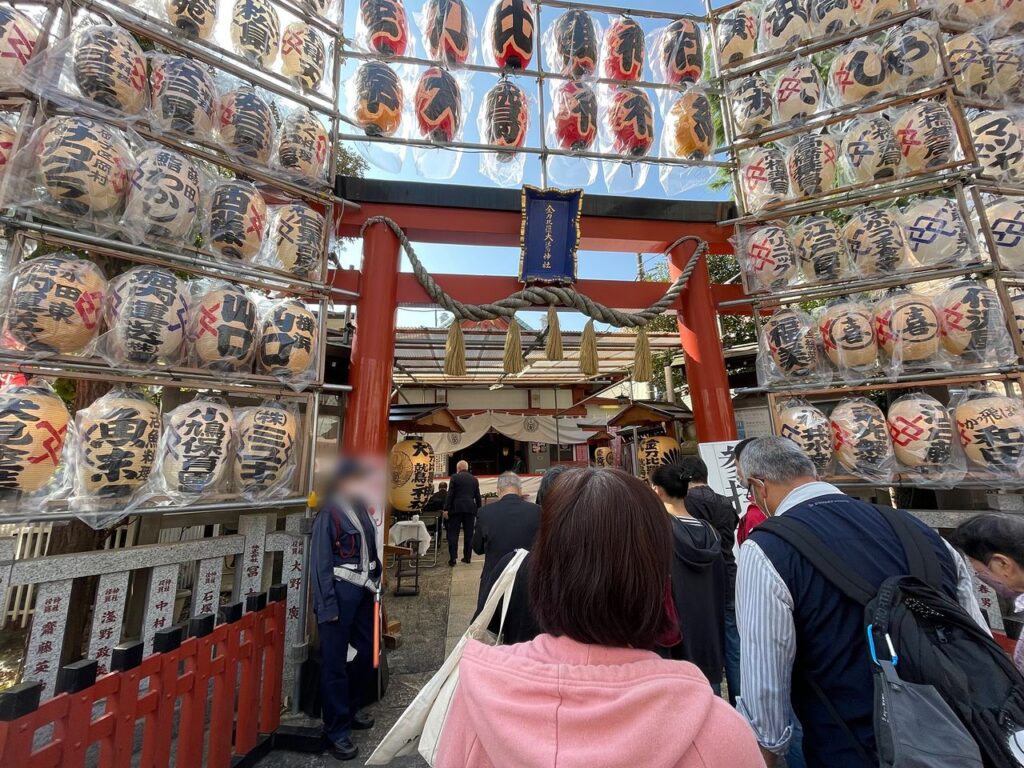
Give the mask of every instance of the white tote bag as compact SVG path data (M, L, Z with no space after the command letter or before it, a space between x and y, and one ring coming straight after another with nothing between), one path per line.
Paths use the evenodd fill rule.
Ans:
M459 680L458 666L466 644L471 639L491 645L500 644L501 630L497 637L487 629L496 611L498 602L503 600L502 614L499 627L502 631L517 572L527 554L527 550L518 550L495 582L481 612L471 624L443 664L417 695L366 762L366 765L387 765L395 757L413 755L418 752L432 767L435 763L442 732Z

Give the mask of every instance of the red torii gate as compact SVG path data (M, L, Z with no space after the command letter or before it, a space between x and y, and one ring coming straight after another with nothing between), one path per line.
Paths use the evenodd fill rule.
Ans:
M353 389L347 410L343 448L347 453L382 454L387 450L389 410L398 305L434 305L413 274L399 272L400 243L391 230L378 222L361 231L366 220L379 215L393 219L413 242L519 247L521 227L520 191L340 178L337 193L360 207L345 207L335 224L337 235L364 238L362 271L345 270L333 272L334 287L358 291L357 327L352 350L350 381ZM730 203L668 201L584 195L580 250L661 253L682 235L695 235L708 242L711 253L731 253L727 231L715 223L732 215ZM735 424L716 316L718 303L742 296L741 286L711 284L705 260L700 260L676 306L681 343L686 355L686 374L692 397L698 440L709 441L736 439ZM664 295L668 283L594 280L579 280L575 288L598 302L623 310L640 310ZM434 278L452 297L467 303L495 302L522 288L517 277L435 274ZM669 254L670 277L677 278L692 253L692 246L684 243Z

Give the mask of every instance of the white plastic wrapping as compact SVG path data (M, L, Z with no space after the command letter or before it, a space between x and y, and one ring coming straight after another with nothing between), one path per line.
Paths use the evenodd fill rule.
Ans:
M0 464L0 513L31 509L38 511L42 502L62 481L60 470L67 465L61 459L70 416L64 403L45 379L33 378L22 384L11 384L0 387L0 432L3 436L3 460Z
M943 71L938 36L938 26L933 22L917 18L909 21L888 31L881 51L884 63L889 73L888 82L891 89L903 92L911 92L933 84L942 79Z
M1024 171L1024 136L1015 115L1005 110L981 110L969 116L969 127L971 134L976 158L984 176L1002 180L1011 180L1020 177Z
M902 221L905 240L916 262L923 266L940 266L958 262L969 263L977 258L965 223L956 200L942 197L930 197L917 200L905 207L902 213Z
M739 136L758 134L769 128L772 123L772 91L766 80L760 74L750 74L730 83L728 100L730 104L734 127Z
M216 184L210 191L206 208L208 227L206 241L210 250L227 261L252 261L260 251L265 240L267 221L267 207L264 198L253 183L239 180L225 180Z
M697 83L702 79L704 62L704 46L703 29L693 21L688 19L677 19L665 27L660 28L653 33L653 43L650 47L653 52L651 63L656 79L660 82L676 85Z
M218 5L217 0L164 0L160 4L169 24L175 28L187 38L207 40L211 39L215 29L218 15Z
M227 374L250 371L257 348L257 307L252 297L240 287L223 281L202 279L190 282L191 294L186 334L189 344L190 364L194 367Z
M838 148L832 138L826 134L804 134L795 142L788 152L787 164L792 194L797 198L827 193L834 188L837 176L837 168Z
M807 4L811 34L815 38L841 35L858 24L858 14L862 11L853 0L808 0Z
M10 89L18 83L24 67L33 55L40 31L36 18L32 15L5 5L0 7L0 88Z
M163 365L177 365L183 354L190 297L188 284L168 269L150 266L137 266L116 277L110 282L105 314L107 331L99 338L98 352L113 367L137 367L148 368Z
M837 463L837 469L873 482L889 482L897 466L884 415L877 405L865 398L849 398L840 401L829 416L832 429L834 457Z
M236 410L234 414L237 427L232 472L235 490L246 500L259 500L281 497L287 493L296 469L299 420L297 410L278 401L268 401L256 407Z
M794 223L789 232L804 279L809 283L836 280L846 276L850 271L849 255L846 244L838 225L831 219L825 216L811 216Z
M734 245L747 293L758 293L787 286L793 282L797 274L797 258L794 246L785 230L780 226L768 224L743 233Z
M873 206L864 206L851 217L845 226L843 232L853 267L857 273L863 276L872 276L903 271L911 266L910 254L898 209Z
M497 147L517 148L524 145L530 123L530 104L526 94L518 84L503 76L485 95L479 114L478 127L482 142ZM496 183L503 186L518 186L521 182L525 159L522 153L498 150L480 155L480 169L482 173Z
M766 0L761 7L758 43L758 51L768 53L788 48L812 36L810 21L806 4L797 0Z
M773 97L775 120L779 125L794 121L805 120L817 113L824 105L825 89L817 69L809 59L797 58L776 74L772 93Z
M947 105L943 102L926 100L917 102L899 112L893 121L893 129L901 150L907 169L912 172L928 171L950 163L959 147L955 128Z
M874 327L872 310L869 305L852 297L844 297L833 300L819 310L818 323L824 351L829 360L838 371L840 380L859 380L875 372L878 365L878 348Z
M122 234L134 242L154 241L163 243L192 245L200 232L203 190L207 183L199 169L187 156L165 147L157 145L143 151L136 156L136 164L131 180L124 212L120 221Z
M779 435L795 442L814 464L819 474L827 475L832 465L833 451L833 436L829 420L819 409L803 399L793 398L781 403L777 421Z
M552 79L549 83L550 105L547 111L546 140L548 145L575 152L591 152L597 150L599 112L596 86L586 81L559 81ZM566 157L555 155L548 158L548 173L551 180L563 187L589 186L596 180L599 167L598 160L576 156Z
M327 234L326 221L320 213L304 202L296 201L285 205L274 206L270 209L268 232L264 247L256 259L256 263L285 271L304 279L313 279L319 276Z
M419 18L419 24L428 57L436 61L454 66L473 62L475 31L475 24L471 11L464 0L426 0Z
M403 0L359 0L358 7L356 34L356 41L361 48L384 57L399 56L405 55L410 42L406 10Z
M256 161L264 165L269 163L275 143L276 125L270 104L262 92L249 84L240 83L219 95L220 108L219 131L221 146L227 153L243 161Z
M785 201L789 196L789 181L785 157L781 151L772 147L759 147L741 155L739 173L746 209L750 212L758 212L770 206Z
M828 381L831 372L820 349L819 336L816 323L808 314L796 308L783 307L776 310L766 322L760 332L757 363L758 381L762 386L780 383L802 383Z
M967 279L954 282L935 298L941 325L943 349L966 367L998 366L1015 357L1014 349L1009 333L1007 322L997 293L983 282Z
M757 42L758 20L752 3L745 3L721 15L717 25L717 44L719 55L719 60L722 65L736 65L754 55Z
M230 23L230 35L234 51L249 62L253 67L269 70L276 59L280 46L281 25L278 12L272 0L235 0Z
M934 398L924 393L916 392L899 397L888 406L886 420L898 468L902 475L913 482L931 486L952 487L966 476L965 458L961 449L952 418L947 408Z
M696 87L679 94L665 111L662 147L663 154L668 157L698 160L710 158L714 153L716 142L714 116L710 99L703 89Z
M529 0L492 0L482 28L480 41L484 62L508 70L524 70L529 68L533 55L536 20L533 5Z
M150 124L157 131L175 131L200 140L212 140L216 132L220 104L216 82L210 69L203 64L183 56L156 53L148 55L152 72L150 83L151 93Z
M966 31L955 35L947 36L945 43L949 64L958 90L967 95L984 96L993 75L993 62L984 41L971 31Z
M601 31L593 15L582 9L570 9L561 14L548 27L544 33L543 47L548 71L558 73L575 80L592 80L597 74L601 36Z
M634 81L643 79L644 63L646 52L646 45L644 31L638 22L628 16L614 16L604 33L601 52L603 76L608 79Z
M903 156L891 123L885 118L879 115L869 115L857 119L848 124L842 142L841 154L844 160L844 170L854 184L890 179L900 174L903 162Z
M892 290L880 299L873 307L873 325L877 342L885 356L889 375L894 378L904 373L948 367L941 345L941 323L931 296L901 288Z
M401 126L405 100L404 87L396 72L386 64L379 62L365 62L359 66L354 76L348 83L347 94L349 108L348 113L368 136L394 136Z
M991 99L1010 104L1019 103L1021 99L1021 89L1024 84L1024 40L1018 37L991 40L988 45L993 67L993 75L988 87L988 95Z
M1011 397L978 390L967 389L951 404L961 447L966 457L971 474L986 478L1018 480L1021 476L1024 462L1024 403L1017 397Z
M831 63L828 76L830 101L835 105L852 105L864 103L878 97L890 89L889 74L883 61L881 48L868 39L857 39L841 48Z
M187 505L205 497L226 493L229 488L237 438L237 427L232 411L221 398L201 397L179 406L165 416L154 469L144 492L133 499L137 504L144 499L177 505Z
M318 325L315 315L300 302L291 298L266 303L261 309L256 372L273 375L298 392L317 379L316 363L318 340Z
M300 107L291 111L284 119L277 133L277 141L273 167L287 178L300 182L323 185L328 182L328 162L330 153L328 128L321 117L305 107Z
M323 86L331 86L325 77L328 60L327 48L321 33L313 26L303 21L294 21L285 26L282 34L280 70L282 74L307 91L316 91Z
M989 199L985 205L984 211L999 258L1005 268L1011 270L1024 270L1024 200L1016 197L995 197Z

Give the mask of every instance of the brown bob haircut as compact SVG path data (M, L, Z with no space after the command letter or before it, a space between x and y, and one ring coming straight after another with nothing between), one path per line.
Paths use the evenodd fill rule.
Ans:
M642 481L617 469L577 468L563 473L545 498L540 527L530 559L530 601L540 628L551 635L568 637L579 642L613 647L654 648L657 640L674 627L666 611L665 597L670 570L672 532L667 512L653 491Z

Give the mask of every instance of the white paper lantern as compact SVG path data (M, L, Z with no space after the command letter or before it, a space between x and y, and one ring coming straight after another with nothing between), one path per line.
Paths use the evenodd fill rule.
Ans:
M251 86L244 85L222 96L219 121L221 141L228 151L266 163L270 155L274 123L271 109L264 99L259 96Z
M842 467L856 475L875 475L885 472L893 457L893 452L888 433L886 420L880 409L868 400L861 398L840 402L829 416L833 434L833 447L835 458Z
M825 353L833 364L841 370L863 369L873 367L877 362L878 349L874 332L872 311L860 302L840 300L827 307L819 319L819 327Z
M139 154L122 221L132 230L160 239L189 240L196 226L200 196L200 177L196 166L186 157L172 150L156 147Z
M1012 97L1019 94L1021 87L1024 83L1024 52L1021 41L1015 38L1010 38L990 41L989 47L993 68L993 75L988 88L989 95L1005 97Z
M888 408L887 425L896 458L902 465L918 470L942 471L947 468L952 456L954 430L952 420L944 407L932 397L922 394L914 394L899 398Z
M784 229L773 225L761 227L751 233L744 243L744 249L746 270L751 289L762 290L784 286L790 282L797 270L797 263L794 248Z
M160 471L165 485L169 493L190 496L221 490L233 459L232 448L236 435L236 424L230 408L220 402L198 399L174 408L167 420Z
M819 472L826 471L832 459L832 443L833 439L829 420L819 409L807 404L785 407L779 414L779 435L795 442L811 460Z
M182 56L165 56L154 59L152 68L151 89L155 125L165 130L177 131L190 136L206 136L213 130L217 117L218 101L215 83L208 67Z
M970 241L956 201L945 198L925 198L908 207L902 214L902 219L906 241L914 256L921 265L937 266L962 259L969 255Z
M763 331L765 344L775 366L784 378L804 378L819 372L819 361L816 341L817 329L804 314L789 308L780 308L766 321Z
M264 372L277 376L295 377L308 369L314 353L317 337L317 325L315 316L298 301L283 301L274 305L264 317L261 330L258 359L260 367Z
M833 188L835 183L837 150L835 143L830 137L823 135L805 135L799 139L789 153L788 166L791 188L796 197L820 194Z
M282 39L281 47L282 57L282 73L297 80L306 88L315 90L323 79L326 57L324 44L319 34L309 25L304 22L293 22L286 27Z
M1024 139L1013 116L1005 110L984 110L970 120L969 126L973 139L975 154L984 175L997 178L1013 177L1018 174L1024 161Z
M188 38L209 39L213 31L217 18L217 0L165 0L165 8L169 22Z
M279 489L288 482L294 469L296 435L298 426L296 417L287 409L278 405L265 405L245 410L237 421L238 439L233 464L234 485L246 497L262 495Z
M719 57L721 62L725 64L734 64L752 56L755 51L757 35L757 20L753 13L747 5L742 5L724 14L719 20L717 30Z
M768 0L762 7L761 14L759 49L766 52L781 50L811 36L811 31L806 5L798 0Z
M886 91L887 79L887 71L883 62L880 47L866 40L858 40L844 47L833 61L829 71L829 78L837 103L844 105L859 104Z
M1024 342L1024 292L1019 291L1012 295L1011 303L1014 315L1015 327L1019 338Z
M40 490L50 481L60 462L69 419L69 414L63 402L45 382L33 380L27 384L0 387L0 433L4 438L4 458L0 471L0 493L30 493Z
M323 254L324 239L326 234L326 223L324 217L305 203L291 203L279 210L275 220L274 243L276 259L282 269L303 278L307 278L318 273Z
M132 163L131 152L123 138L116 130L96 121L74 117L59 117L47 122L38 147L37 163L43 185L50 196L63 210L76 216L103 215L120 211L125 199L131 174Z
M895 87L909 90L918 88L942 76L942 64L938 43L933 33L925 26L912 27L905 25L892 29L882 49L883 60L890 73L890 84Z
M76 414L76 423L78 435L78 454L74 470L76 475L75 489L76 495L104 499L123 499L146 483L152 470L159 441L161 422L158 408L137 391L117 389L107 393Z
M956 135L952 120L946 106L937 102L925 101L913 105L903 112L894 123L894 132L901 151L909 169L913 171L921 171L937 167L949 163L956 147Z
M0 174L2 174L13 157L14 147L16 140L17 132L15 128L7 122L0 121Z
M328 154L329 141L327 132L320 120L309 109L299 109L287 118L282 126L279 139L277 155L278 167L310 179L318 179L324 175Z
M848 29L857 25L857 11L854 4L851 0L808 0L808 7L811 29L814 35L818 37L842 34Z
M234 260L250 260L260 251L264 238L267 219L267 208L263 197L252 183L228 180L217 185L210 195L209 218L209 239L211 248L217 253Z
M1014 475L1019 475L1024 454L1024 407L1019 399L991 394L984 394L969 398L957 405L954 415L961 445L969 461L974 465L992 472Z
M280 42L280 24L277 12L272 4L266 0L237 0L234 5L230 28L232 43L238 53L265 68L269 67L276 58Z
M199 367L222 371L237 371L249 369L256 349L256 306L243 290L236 286L222 284L216 288L205 292L199 300L190 309L189 334L196 363Z
M184 338L189 304L187 283L169 270L157 267L141 266L132 269L111 281L106 316L108 331L106 339L108 352L116 362L130 364L149 365L162 361L176 363Z
M985 207L985 214L989 224L994 242L998 250L999 256L1004 266L1009 269L1019 270L1024 269L1024 204L1018 198L998 198Z
M770 88L762 75L747 75L735 84L731 97L733 119L738 133L743 134L757 133L770 127L772 120L772 101Z
M927 296L909 291L900 291L894 295L882 298L875 306L873 321L877 343L896 364L914 363L931 359L937 354L940 344L940 322L931 299Z
M758 211L773 203L780 202L789 195L789 183L786 162L782 152L776 149L767 147L759 147L748 153L743 157L740 173L746 204L749 210Z
M862 275L872 275L892 273L908 267L908 251L902 227L896 215L886 209L871 207L864 207L853 216L845 226L843 231L853 267Z
M848 266L848 256L844 240L837 225L829 218L822 216L813 216L803 220L793 227L791 237L801 268L808 281L832 280L844 275Z
M1006 325L997 293L980 281L962 280L952 284L949 288L938 296L935 302L942 328L942 345L951 354L972 361L984 361L994 353L998 355L1006 339Z
M11 84L21 73L25 65L33 53L39 34L39 30L35 23L22 13L8 6L1 6L0 11L0 83Z
M853 121L843 140L842 149L848 169L856 182L867 182L895 177L902 163L902 155L891 124L883 117L871 117Z
M146 64L141 49L130 33L117 27L102 25L96 25L85 28L74 36L73 68L76 84L83 95L102 105L130 115L139 114L147 104L149 89Z
M816 69L810 63L797 61L782 71L776 80L773 91L777 120L782 123L798 119L805 119L816 113L821 102L822 84Z
M973 33L968 31L954 36L946 41L947 58L958 88L967 94L984 95L993 76L993 62L984 43Z

